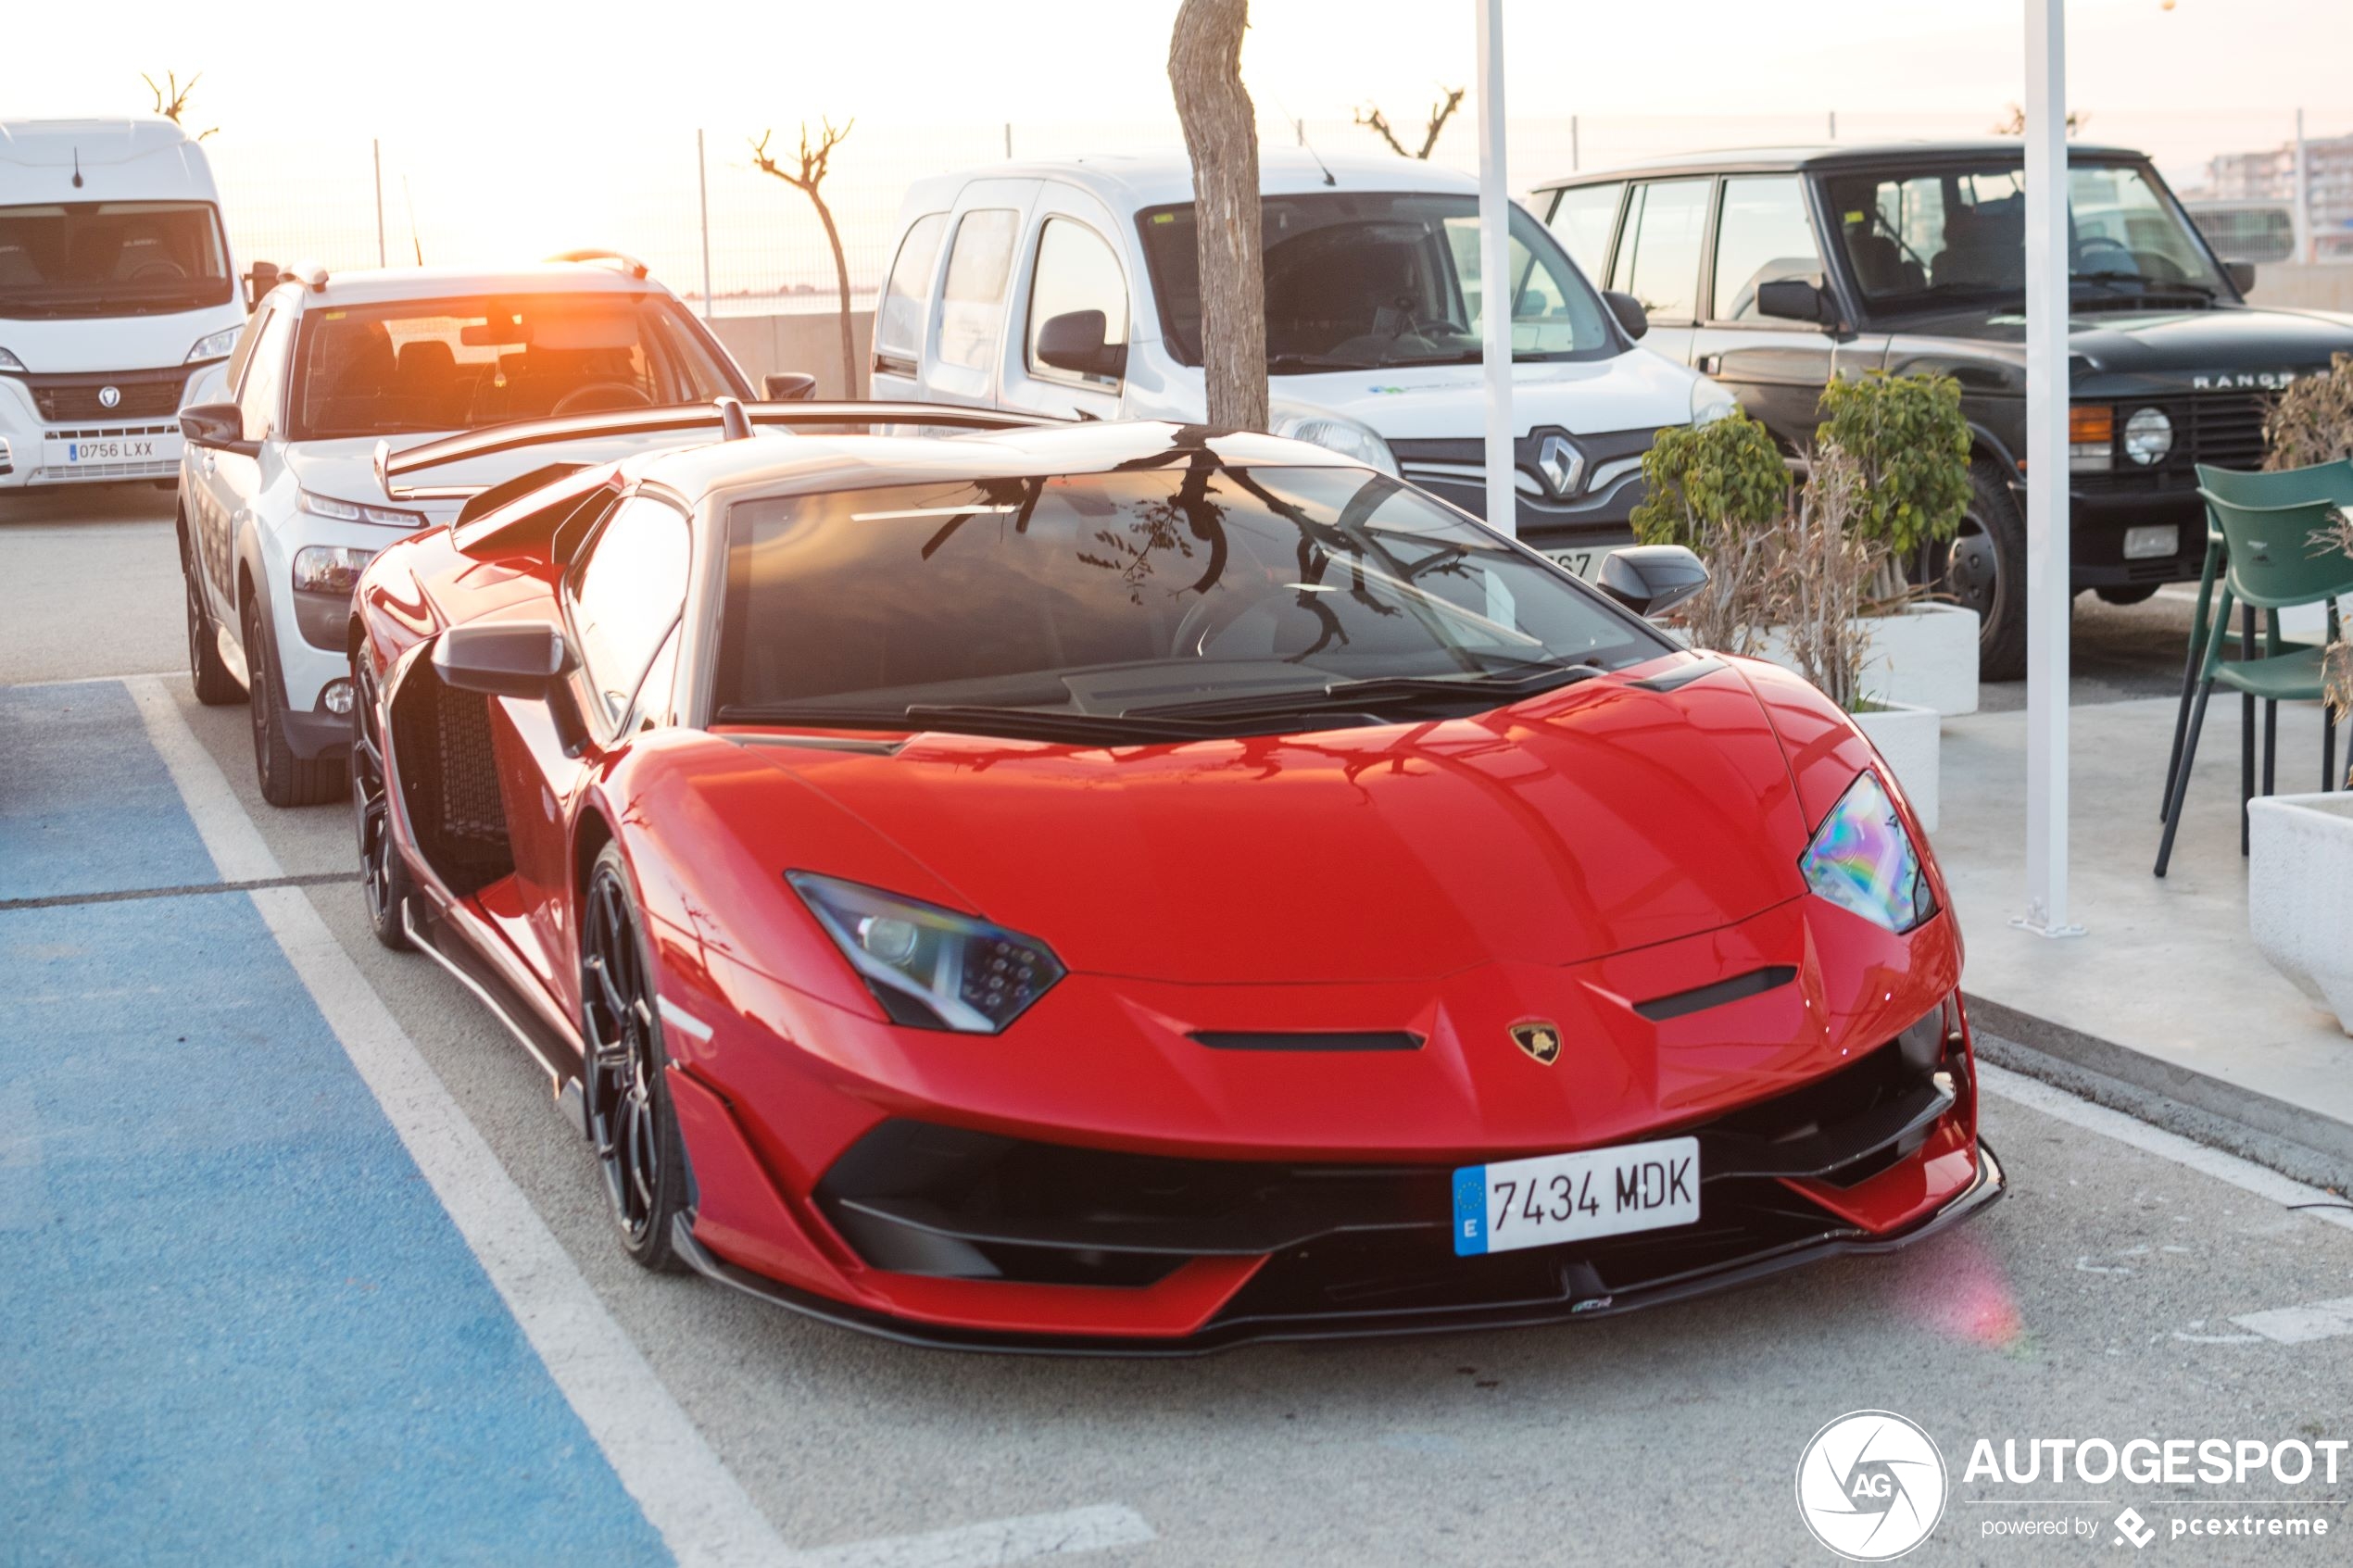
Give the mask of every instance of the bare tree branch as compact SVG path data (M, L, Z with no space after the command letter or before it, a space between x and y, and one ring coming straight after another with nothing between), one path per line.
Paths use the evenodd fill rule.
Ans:
M1410 153L1399 139L1382 110L1377 106L1367 106L1354 113L1354 124L1372 130L1399 156L1428 160L1444 129L1466 94L1466 88L1441 88L1444 96L1441 102L1432 106L1426 123L1425 132L1419 150Z
M854 128L854 118L837 129L827 118L822 121L819 140L812 148L808 124L802 121L797 159L789 166L767 151L774 132L767 130L752 146L753 167L803 193L814 207L828 240L837 271L842 380L841 397L849 398L857 396L857 358L851 324L850 288L845 255L835 220L821 188L830 170L830 157Z

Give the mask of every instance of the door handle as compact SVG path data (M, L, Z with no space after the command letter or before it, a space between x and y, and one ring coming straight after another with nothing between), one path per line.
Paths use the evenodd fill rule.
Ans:
M1704 374L1713 376L1720 373L1722 359L1721 353L1711 353L1700 356L1696 368Z

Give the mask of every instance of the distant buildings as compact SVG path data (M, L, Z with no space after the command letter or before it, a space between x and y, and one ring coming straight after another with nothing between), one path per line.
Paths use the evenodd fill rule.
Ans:
M2353 135L2307 140L2304 144L2307 179L2309 230L2318 261L2353 262ZM2207 188L2192 194L2201 202L2277 203L2294 212L2296 150L2292 142L2270 150L2220 155L2209 161Z

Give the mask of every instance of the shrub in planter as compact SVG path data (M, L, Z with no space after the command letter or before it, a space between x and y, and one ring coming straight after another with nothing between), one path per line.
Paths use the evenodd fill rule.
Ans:
M2281 392L2267 412L2264 429L2267 470L2279 470L2307 467L2353 456L2353 354L2334 354L2329 371L2296 380Z
M1970 435L1957 381L1948 376L1891 376L1875 371L1859 378L1831 381L1818 404L1825 418L1817 430L1818 446L1835 446L1855 461L1861 489L1854 508L1852 531L1860 536L1883 542L1898 560L1909 558L1925 546L1950 540L1957 533L1972 494L1969 477Z

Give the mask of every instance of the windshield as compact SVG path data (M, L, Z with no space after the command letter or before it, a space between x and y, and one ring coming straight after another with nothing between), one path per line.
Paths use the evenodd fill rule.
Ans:
M295 440L378 436L477 428L518 420L695 402L743 393L665 295L570 292L547 295L413 301L308 311L297 352L291 434Z
M1823 185L1853 274L1869 302L1896 308L1953 296L2024 297L2024 172L2018 165L1831 175ZM2169 194L2138 166L2082 164L2070 169L2069 262L2080 308L2105 294L2127 300L2163 295L2169 303L2229 296L2228 285Z
M161 314L228 303L234 294L219 219L209 203L183 202L89 202L0 207L0 316L22 318Z
M1477 200L1468 194L1336 193L1264 197L1262 208L1267 355L1272 374L1476 361L1480 358L1483 297ZM1600 358L1620 351L1598 298L1548 232L1515 204L1509 220L1514 359ZM1167 343L1181 363L1201 365L1199 277L1194 207L1188 204L1144 210L1138 218Z
M1535 689L1660 656L1674 646L1541 560L1391 479L1357 468L1227 468L1205 448L1173 448L1163 465L1137 471L934 484L753 501L731 508L728 583L715 677L719 721L883 723L913 709L990 709L1001 733L1061 734L1076 718L1149 724L1175 714L1242 709L1256 733L1332 726L1297 717L1338 701L1350 715L1452 697L1458 711L1486 710ZM954 712L900 729L967 727Z

